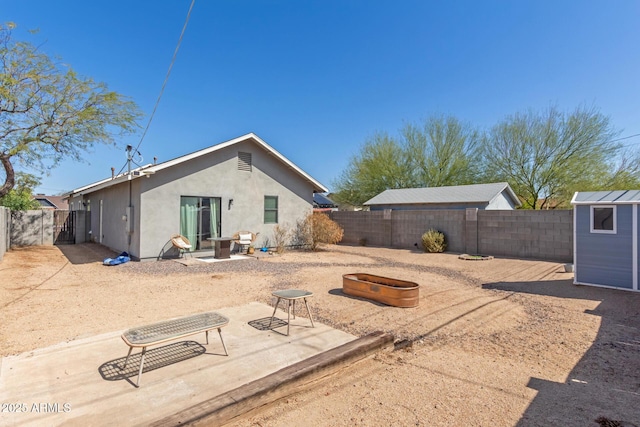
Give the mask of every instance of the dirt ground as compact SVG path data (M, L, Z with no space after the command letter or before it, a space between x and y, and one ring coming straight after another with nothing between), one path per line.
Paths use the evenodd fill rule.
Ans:
M572 285L573 273L565 273L562 264L540 261L497 258L489 261L463 261L454 254L428 254L407 250L332 245L319 252L288 252L280 256L219 263L192 262L188 267L173 261L130 263L112 267L102 266L102 259L115 254L94 243L70 246L13 248L0 263L0 350L3 357L59 343L187 314L258 301L273 304L272 290L297 287L315 292L309 303L316 320L359 336L378 330L394 334L398 350L367 359L305 391L233 422L237 426L428 426L640 426L640 294L606 289ZM343 273L369 273L417 282L421 285L419 307L401 309L347 296L341 292Z

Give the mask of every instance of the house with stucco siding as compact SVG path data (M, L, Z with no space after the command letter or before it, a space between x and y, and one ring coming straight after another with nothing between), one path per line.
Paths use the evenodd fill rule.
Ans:
M239 229L259 233L257 244L268 243L276 224L292 227L312 210L314 193L328 191L325 187L256 135L252 133L161 163L149 165L73 190L67 194L70 210L85 210L87 220L86 235L77 239L100 243L118 252L126 251L135 259L145 260L177 255L170 242L171 235L181 234L187 237L194 247L196 256L210 254L213 249L211 238L233 236Z

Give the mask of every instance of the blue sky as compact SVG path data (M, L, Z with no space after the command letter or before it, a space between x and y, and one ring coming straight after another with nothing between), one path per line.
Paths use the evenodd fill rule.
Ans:
M433 114L451 114L484 130L508 115L531 108L541 110L554 105L567 112L581 105L594 106L609 117L622 136L640 134L640 2L635 0L597 1L446 1L265 0L196 1L178 56L154 120L139 150L147 163L158 157L159 163L254 131L270 145L329 188L367 138L379 130L394 134L407 122L417 122ZM71 65L80 74L108 84L110 88L133 99L147 116L140 122L144 128L157 98L192 0L150 1L0 0L0 20L18 23L15 38L42 45L41 49ZM126 160L124 146L138 144L143 130L118 142L117 147L96 146L86 157L86 163L65 162L44 178L38 192L57 194L110 176L112 166L120 171ZM640 146L640 136L624 140L630 146ZM32 37L25 30L38 28L40 32Z

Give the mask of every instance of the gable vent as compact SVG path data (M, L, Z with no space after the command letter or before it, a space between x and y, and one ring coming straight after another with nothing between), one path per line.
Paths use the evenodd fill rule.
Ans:
M252 157L251 153L239 152L238 153L238 170L247 171L251 172L252 170Z

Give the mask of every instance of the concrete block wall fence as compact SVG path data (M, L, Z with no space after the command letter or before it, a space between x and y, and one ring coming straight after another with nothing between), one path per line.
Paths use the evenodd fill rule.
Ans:
M27 211L15 211L11 212L10 246L52 245L53 243L54 225L53 227L54 217L53 210L31 210Z
M478 238L481 251L491 255L552 260L563 262L573 262L573 210L515 210L513 211L478 211Z
M421 236L428 228L433 228L444 233L447 241L447 251L461 253L540 259L562 262L571 262L573 258L573 210L487 210L468 209L464 210L409 210L361 211L341 211L331 212L330 217L344 229L343 244L360 244L393 248L422 249Z

